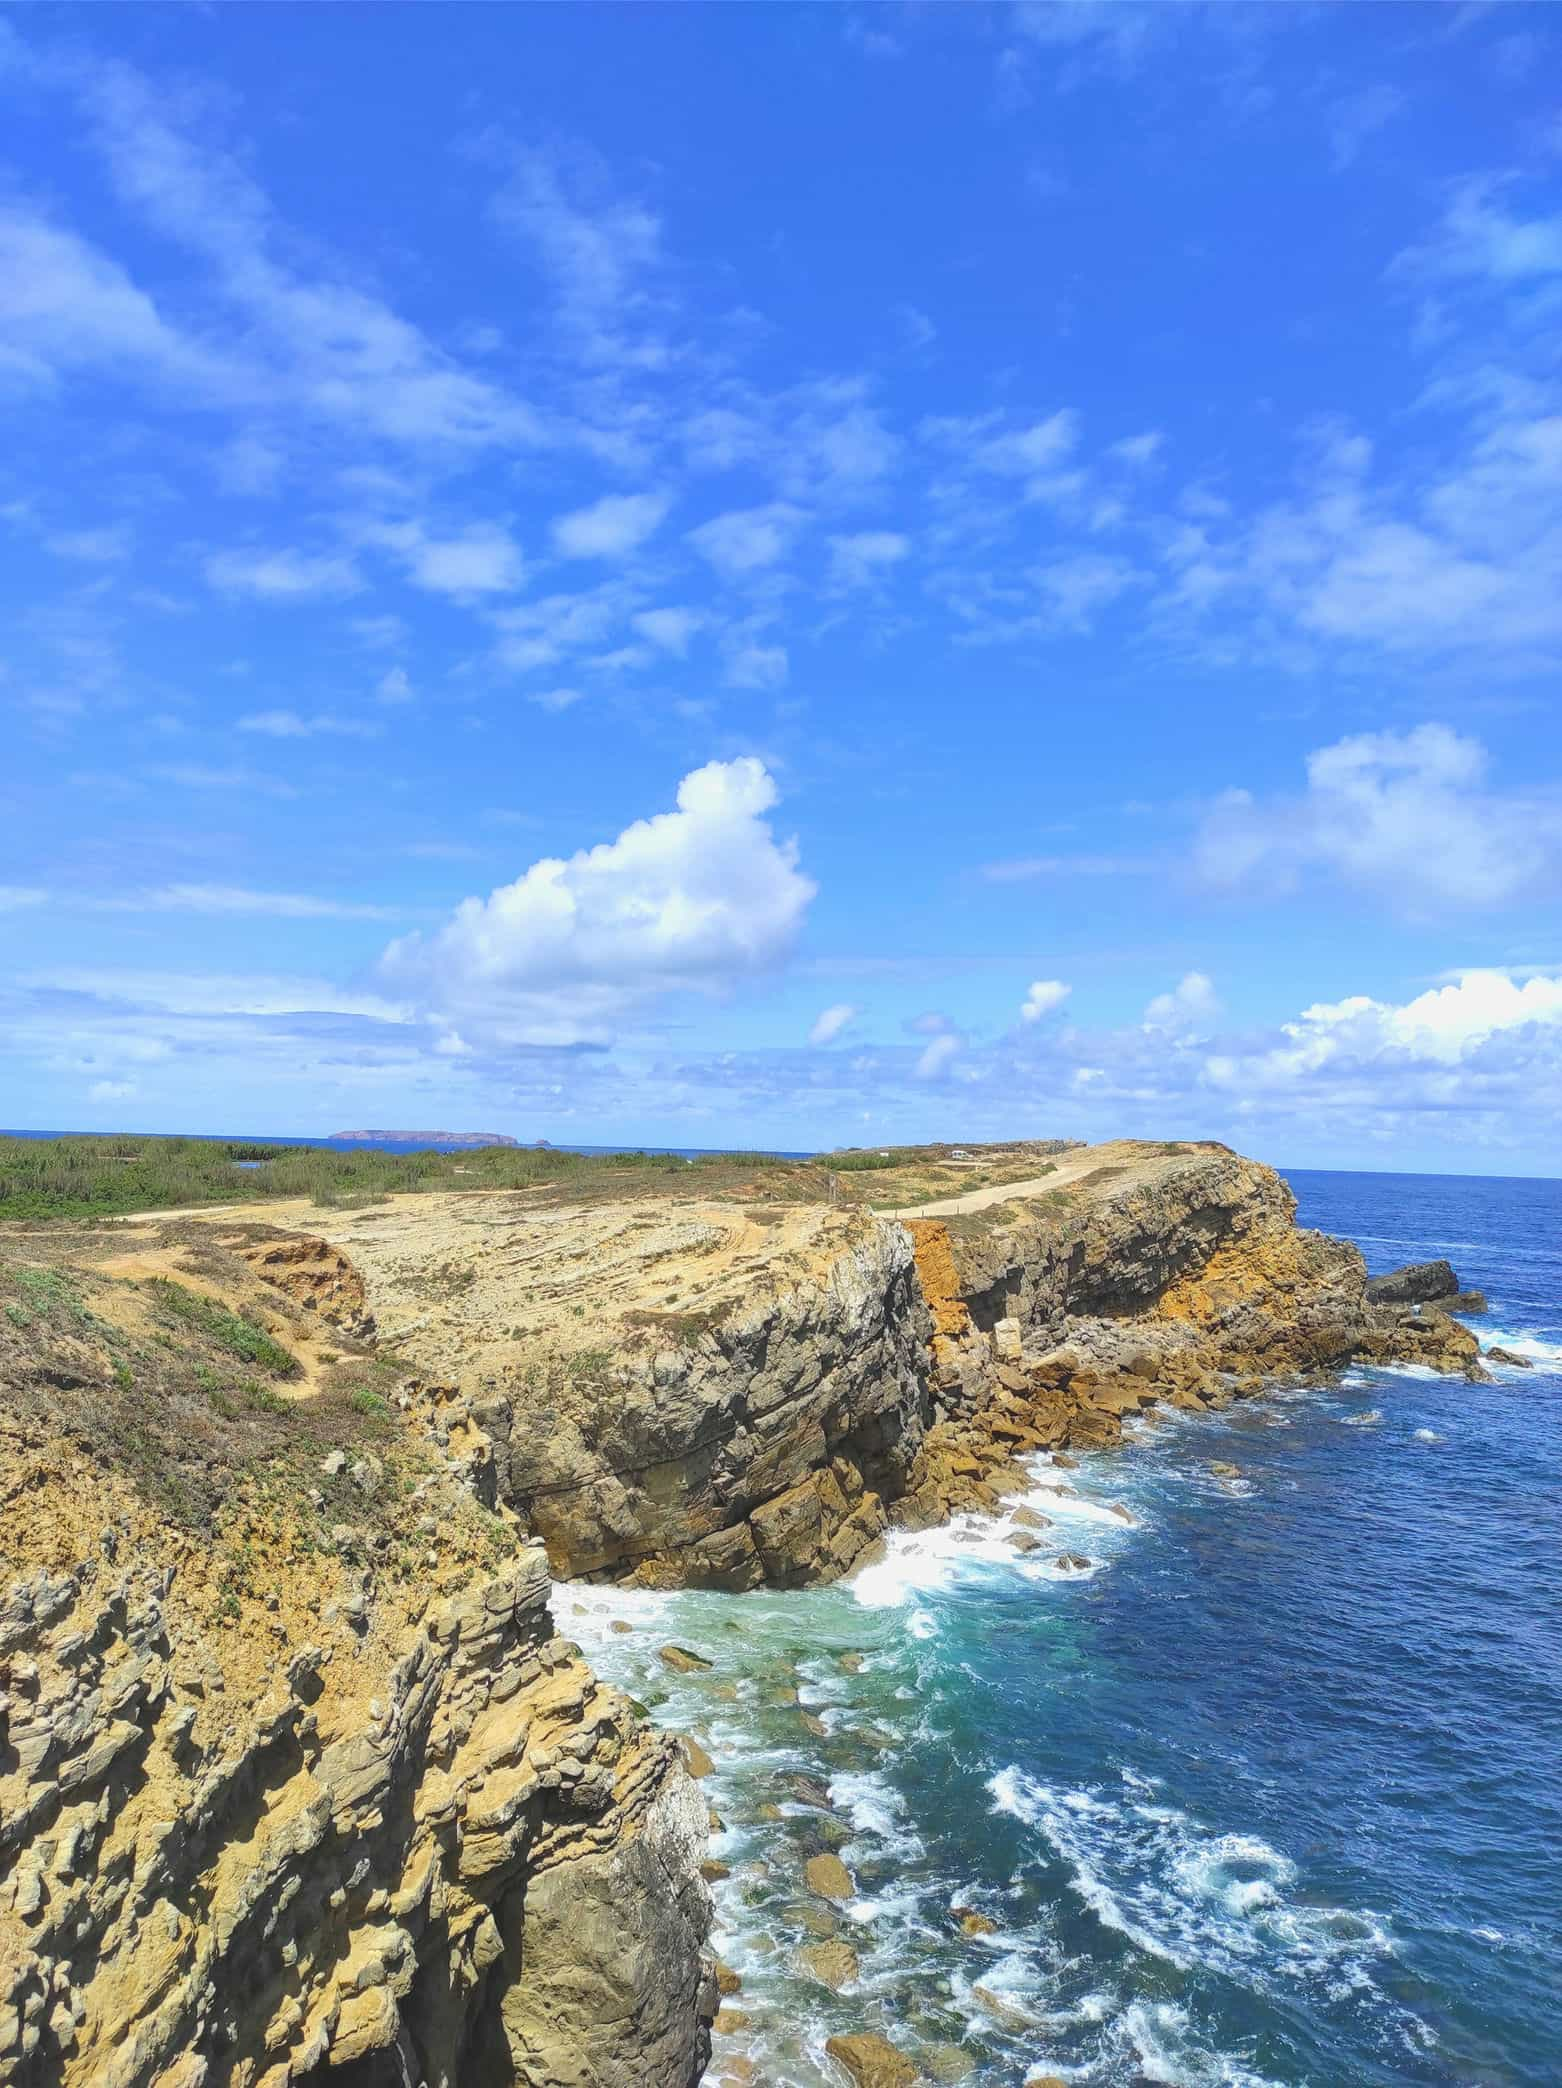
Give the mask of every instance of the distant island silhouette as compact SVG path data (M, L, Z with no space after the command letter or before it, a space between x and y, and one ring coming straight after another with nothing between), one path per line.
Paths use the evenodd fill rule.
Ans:
M489 1132L455 1132L443 1130L403 1129L358 1129L340 1131L327 1135L332 1142L418 1142L430 1145L457 1147L516 1147L521 1142L507 1135Z

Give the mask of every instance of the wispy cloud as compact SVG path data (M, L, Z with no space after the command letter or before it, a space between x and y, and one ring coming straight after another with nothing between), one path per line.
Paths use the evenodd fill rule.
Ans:
M272 709L245 715L238 722L238 731L280 739L297 739L324 736L334 736L367 739L377 737L381 729L375 722L356 719L329 712L302 714L289 709Z
M213 553L205 561L205 574L209 584L222 593L244 594L275 601L292 601L351 594L364 584L350 559L335 553L308 553L287 549L265 551L236 550Z

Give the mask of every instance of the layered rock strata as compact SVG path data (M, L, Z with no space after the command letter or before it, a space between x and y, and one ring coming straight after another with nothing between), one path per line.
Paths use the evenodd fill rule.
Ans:
M214 1279L239 1276L207 1255L174 1311L144 1301L171 1295L55 1265L0 1264L7 1313L0 1348L0 2055L4 2088L447 2088L487 2079L536 2088L693 2088L706 2062L716 2000L705 1883L706 1811L675 1742L651 1729L554 1629L546 1555L401 1437L379 1392L305 1388L292 1348L310 1333L304 1310L219 1318ZM165 1485L187 1439L219 1475L209 1506ZM249 1336L268 1338L273 1391L228 1367ZM168 1412L178 1425L137 1460Z
M1419 1361L1481 1375L1474 1337L1434 1306L1373 1302L1356 1249L1294 1226L1294 1199L1274 1171L1214 1146L1119 1144L1052 1154L1040 1175L897 1215L816 1205L769 1210L648 1199L607 1209L522 1209L514 1199L403 1199L404 1208L346 1221L334 1241L365 1273L365 1309L443 1392L430 1422L441 1448L542 1538L560 1575L736 1589L831 1579L852 1568L892 1522L927 1518L969 1497L970 1470L937 1473L950 1445L1021 1448L1118 1440L1123 1416L1160 1400L1221 1404L1276 1376L1335 1368L1353 1357ZM441 1284L407 1281L437 1256Z

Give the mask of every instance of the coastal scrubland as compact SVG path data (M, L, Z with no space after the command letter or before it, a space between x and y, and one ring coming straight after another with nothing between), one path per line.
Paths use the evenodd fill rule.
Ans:
M967 1149L952 1145L851 1149L799 1159L752 1152L580 1154L552 1147L431 1148L407 1153L156 1135L102 1134L41 1139L0 1136L0 1221L108 1217L143 1212L304 1198L324 1209L347 1208L386 1196L421 1192L554 1191L597 1200L652 1191L672 1196L744 1194L756 1201L848 1201L887 1211L963 1190L1032 1176L1069 1141L1029 1141Z

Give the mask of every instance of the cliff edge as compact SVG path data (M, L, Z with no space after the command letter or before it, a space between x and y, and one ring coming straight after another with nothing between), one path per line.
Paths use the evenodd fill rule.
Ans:
M417 1387L321 1316L320 1302L361 1324L357 1285L322 1242L242 1240L250 1259L201 1229L171 1226L126 1254L102 1236L12 1238L0 1262L0 2082L16 2088L372 2088L492 2079L598 2088L685 2088L702 2074L715 1998L704 1883L705 1809L677 1751L554 1630L546 1558L505 1515L490 1512L406 1422Z

